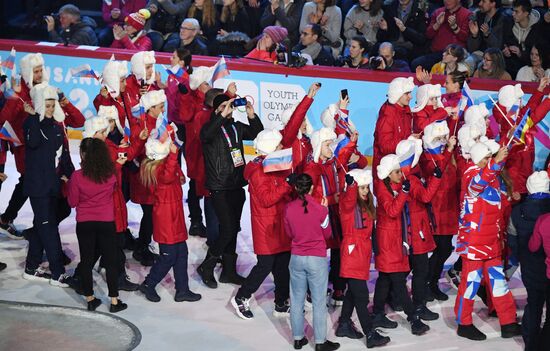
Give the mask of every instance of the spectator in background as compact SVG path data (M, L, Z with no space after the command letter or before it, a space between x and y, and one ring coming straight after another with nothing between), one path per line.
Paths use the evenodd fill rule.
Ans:
M378 30L377 35L377 41L382 42L386 41L392 43L398 57L410 61L414 58L425 53L427 41L425 34L427 25L426 13L421 9L419 0L394 0L383 7L384 21Z
M449 44L443 53L442 60L434 65L431 70L430 74L437 74L446 75L451 72L457 70L461 72L465 72L469 75L471 75L469 66L464 62L467 53L464 48L459 45L455 44Z
M344 35L346 39L346 45L349 46L353 37L359 35L364 37L371 46L377 42L377 31L382 27L383 19L382 0L359 0L358 4L354 5L347 14L344 23ZM387 30L387 22L385 27Z
M531 48L530 59L531 64L525 66L520 69L515 79L519 81L534 82L538 82L545 76L550 78L550 49L547 45L541 44L536 44Z
M323 46L319 41L322 34L322 28L317 24L309 24L301 31L300 44L294 47L292 51L295 52L299 52L310 56L313 64L315 65L332 66L334 61L331 51L329 48Z
M250 22L250 27L251 27L249 35L252 37L255 37L261 34L260 31L261 31L260 22L264 8L268 6L266 6L267 1L257 0L244 0L244 7L248 15Z
M55 19L51 16L46 16L46 20L49 41L75 45L89 45L94 46L98 44L98 41L94 30L97 26L96 22L91 18L86 16L81 18L80 12L79 8L71 4L66 4L59 9L59 20L61 28L56 31L55 24Z
M452 44L458 44L465 48L469 32L468 27L468 23L471 13L469 10L461 6L460 0L444 0L444 7L439 8L432 14L430 22L426 32L427 38L431 40L431 53L420 57L413 60L411 66L415 70L417 66L421 66L426 70L430 71L432 67L440 58L447 45Z
M172 52L178 48L183 48L189 50L192 55L202 55L207 56L209 53L207 46L207 44L200 35L200 31L201 29L198 20L191 18L187 18L181 23L179 38L168 41L164 46L163 51Z
M202 35L207 39L207 43L210 45L215 42L216 36L220 27L219 18L216 8L213 0L194 0L188 12L187 17L196 19L199 23L201 30Z
M532 6L529 0L516 0L513 5L513 10L512 15L514 24L507 27L504 32L504 44L503 53L505 58L506 66L511 75L515 77L520 68L529 64L529 60L530 50L540 37L538 32L540 27L540 12L532 10ZM540 33L543 35L548 35L548 33Z
M314 0L304 5L301 17L299 30L302 32L309 25L317 24L321 29L318 41L323 45L330 46L337 49L338 52L342 49L343 43L340 37L342 22L342 16L340 8L335 5L335 0Z
M281 42L287 38L288 34L287 29L283 27L279 26L267 26L263 31L262 35L259 36L259 40L257 40L256 48L249 53L244 57L254 59L270 62L274 62L277 61L277 55L276 50L278 46Z
M106 27L102 28L97 35L98 39L98 45L104 47L109 47L112 43L114 39L112 28L116 25L123 26L125 18L130 14L137 12L146 6L146 0L112 0L110 1L102 1L102 17Z
M506 71L506 67L504 61L504 57L501 50L494 48L488 48L484 54L483 59L478 68L474 73L474 77L479 78L491 79L508 80L512 79L511 75Z
M185 17L190 6L190 0L149 0L148 8L152 15L149 25L148 35L152 42L154 51L161 51L166 43L171 40L176 40L179 36L178 29L180 24Z
M301 18L302 10L304 6L304 0L270 0L270 6L267 5L261 19L260 24L262 28L275 25L281 26L286 28L289 34L290 43L291 47L297 44L299 40L299 27Z
M384 58L384 66L383 70L390 72L410 72L409 64L405 61L394 58L395 52L392 44L388 42L385 42L380 45L378 52L380 57ZM381 69L380 67L376 69Z
M221 28L218 33L217 40L217 52L213 53L216 55L222 54L241 57L244 56L245 52L244 46L250 39L250 33L252 32L250 20L247 12L244 7L243 0L223 0L223 6L221 11L220 20Z
M152 43L150 39L143 30L147 20L151 15L147 9L143 9L131 14L126 17L124 23L124 28L115 23L112 29L114 40L111 45L112 48L120 48L141 51L148 51L152 50Z
M338 60L335 62L335 66L354 68L368 69L369 68L368 64L369 60L365 56L369 49L369 45L366 40L363 36L356 36L352 38L351 43L349 47L349 55L345 56L340 56Z

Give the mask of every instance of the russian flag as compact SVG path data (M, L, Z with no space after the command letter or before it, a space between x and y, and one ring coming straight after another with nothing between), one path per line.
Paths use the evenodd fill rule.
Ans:
M179 68L178 70L174 72L174 68L176 67L168 68L166 66L162 65L165 70L169 76L171 75L176 77L177 78L181 78L184 74L185 73L182 67L178 66Z
M15 99L19 98L19 96L12 88L8 88L3 91L3 92L5 99Z
M6 68L12 70L14 69L16 53L15 49L12 47L10 54L6 60L1 62L1 66Z
M222 56L220 60L215 64L212 79L212 84L217 80L222 78L230 74L229 70L228 70L226 62L224 57Z
M413 163L415 156L415 145L411 142L411 147L403 154L402 155L398 155L400 167L402 171L405 175L409 175L411 168L412 170Z
M425 152L435 161L443 160L444 157L443 154L445 146L445 144L438 146L431 148L425 149ZM414 160L414 156L413 154L413 158Z
M459 119L462 120L463 116L464 113L466 109L474 104L473 92L472 92L467 83L468 82L464 82L464 85L462 89L462 96L459 105Z
M0 139L2 139L13 143L15 147L22 145L21 141L19 139L16 134L11 125L8 121L5 121L3 126L0 130Z
M264 173L272 172L286 170L290 170L292 167L292 148L288 148L280 150L268 154L262 162Z
M334 150L333 152L335 157L338 157L340 151L347 145L352 141L348 138L348 137L341 133L335 141L333 145L336 145L334 146Z
M73 78L93 78L99 80L98 76L96 74L91 68L89 64L86 64L73 68L70 69L70 73Z
M144 107L140 104L139 104L132 107L131 112L133 117L140 119L145 120L145 114Z
M518 112L520 108L519 103L520 102L516 102L509 110L506 115L506 119L511 122L515 122L516 121Z
M157 134L157 138L160 142L164 143L170 136L170 134L173 130L172 126L168 124L168 120L166 115L163 114L161 118L157 120L157 126L156 124Z

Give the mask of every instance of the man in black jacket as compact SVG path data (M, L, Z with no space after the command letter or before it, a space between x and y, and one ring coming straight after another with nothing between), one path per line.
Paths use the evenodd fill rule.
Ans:
M225 283L241 284L245 279L236 273L236 263L237 259L236 248L237 235L240 230L240 221L245 198L245 193L243 188L247 183L243 176L245 166L243 140L253 140L259 132L263 130L263 125L250 103L246 104L246 109L249 125L234 121L232 114L235 109L233 103L235 99L231 99L226 95L219 95L214 99L211 119L201 129L200 136L203 148L206 178L205 186L210 191L212 200L219 223L219 236L214 244L209 249L205 259L197 270L203 281L209 288L217 288L217 283L213 271L218 260L221 256L223 268L219 281Z
M492 47L503 50L503 35L505 26L513 26L512 20L501 7L501 0L481 0L479 4L479 11L475 12L475 16L474 21L469 21L469 27L470 33L468 37L467 46L468 53L469 52L479 51L484 52L487 48Z
M180 29L179 38L166 41L162 51L173 52L177 47L188 49L192 55L200 55L207 56L209 55L207 45L200 35L200 23L194 18L187 18L181 23Z
M46 16L45 20L47 25L49 41L75 45L89 45L94 46L98 45L98 41L94 29L98 26L93 19L89 17L81 17L79 8L72 4L68 4L61 7L59 11L59 20L61 28L58 33L55 28L55 19L51 16Z
M310 24L303 28L300 37L300 44L294 47L292 51L308 55L310 56L314 65L331 66L334 64L334 59L331 49L322 45L319 41L322 35L322 28L317 24Z

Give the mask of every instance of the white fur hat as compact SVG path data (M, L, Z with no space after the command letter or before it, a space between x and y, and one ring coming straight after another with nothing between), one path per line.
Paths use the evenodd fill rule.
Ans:
M389 103L394 104L400 99L403 94L413 91L415 87L414 80L411 76L407 78L399 77L394 79L393 79L389 85L388 92L387 94Z
M97 131L105 130L105 135L109 134L108 133L108 129L109 125L107 118L103 116L94 116L89 118L85 120L83 135L84 138L93 138Z
M40 120L44 119L45 109L45 100L55 100L55 107L53 117L57 122L63 122L65 118L65 114L62 109L59 103L57 89L54 87L49 85L48 82L43 82L33 87L30 91L30 94L35 110L40 116Z
M476 139L480 139L481 133L478 127L474 125L468 124L464 124L459 130L457 136L459 144L461 147L462 156L467 159L471 158L470 157L470 150L472 146L476 143Z
M28 54L21 58L20 63L21 76L25 81L30 90L33 86L33 69L39 66L43 65L43 75L42 82L48 82L49 78L45 69L43 57L41 53Z
M413 137L409 137L407 140L403 140L398 143L395 153L399 156L404 155L414 144L415 153L413 162L411 166L411 168L416 166L423 151L422 144L422 140Z
M495 154L500 150L501 146L493 139L489 139L483 142L489 149L491 153L491 154Z
M446 121L444 120L442 121L437 121L432 123L428 125L424 128L424 132L422 138L424 145L428 147L428 148L432 147L434 143L434 139L443 137L447 139L450 132Z
M498 102L509 110L517 101L523 97L524 93L521 88L521 84L517 84L515 85L506 85L500 88L498 95Z
M383 180L389 176L389 175L392 171L400 169L399 157L397 155L393 154L388 154L381 159L380 163L377 167L377 175L380 180Z
M161 160L167 157L170 152L170 147L171 139L169 138L163 143L158 139L149 137L145 145L146 156L150 159L155 160Z
M336 125L335 115L339 112L339 108L337 104L331 104L327 106L327 107L321 114L321 121L324 127L329 128L335 131ZM356 130L356 128L352 121L348 119L348 121L349 127L352 132Z
M149 64L153 64L153 71L151 76L149 80L146 80L146 84L153 84L155 81L155 67L156 59L155 61L154 51L141 51L134 54L131 58L131 68L132 72L138 80L145 80L146 75L146 71L145 66Z
M142 96L140 102L143 107L145 112L147 112L150 108L159 104L167 102L166 101L166 96L164 90L154 90L148 92Z
M470 107L465 111L464 118L465 124L469 124L474 125L479 129L482 135L485 135L487 127L486 124L486 118L489 118L490 112L486 107L485 102L478 105L474 105Z
M196 90L201 84L205 82L210 83L214 72L214 66L211 67L201 66L199 67L193 68L193 72L189 78L189 85L192 90Z
M289 121L297 107L297 103L293 105L289 106L282 112L281 117L281 121L284 127L287 125ZM306 123L306 135L309 136L314 132L313 127L310 122L306 115L305 119ZM298 139L302 139L302 134L300 130L299 130L297 135Z
M114 106L108 106L100 105L98 111L98 116L100 116L105 117L108 121L113 120L114 120L117 128L122 135L124 135L124 130L122 127L120 122L117 108Z
M333 130L326 128L322 128L314 132L311 137L311 143L313 151L313 157L315 162L318 162L320 156L322 143L328 140L333 141L337 137Z
M476 164L486 157L492 155L491 151L485 143L479 142L473 145L470 150L470 154L472 161Z
M127 61L119 61L109 60L104 67L102 75L102 86L106 86L111 96L114 98L118 97L120 93L120 79L128 75Z
M370 170L362 169L357 168L359 169L354 169L349 171L348 174L352 176L353 176L354 179L358 186L370 185L371 184L373 180L372 173Z
M257 153L261 155L266 155L275 151L282 139L282 136L280 132L276 130L264 129L259 133L254 140L254 147Z
M438 102L436 107L441 107L442 105L440 97L441 97L441 85L439 84L434 85L430 84L425 84L417 87L416 98L416 105L411 111L415 113L421 111L427 105L430 98L438 98Z
M528 177L526 185L529 193L531 194L538 193L550 193L550 179L547 171L539 171L535 172Z

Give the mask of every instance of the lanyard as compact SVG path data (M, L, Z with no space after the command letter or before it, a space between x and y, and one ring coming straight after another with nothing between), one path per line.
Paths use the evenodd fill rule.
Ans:
M230 149L233 148L230 138L224 126L221 126L221 129L228 143ZM234 131L236 142L238 145L238 134L236 129L234 125L232 125L232 127Z

